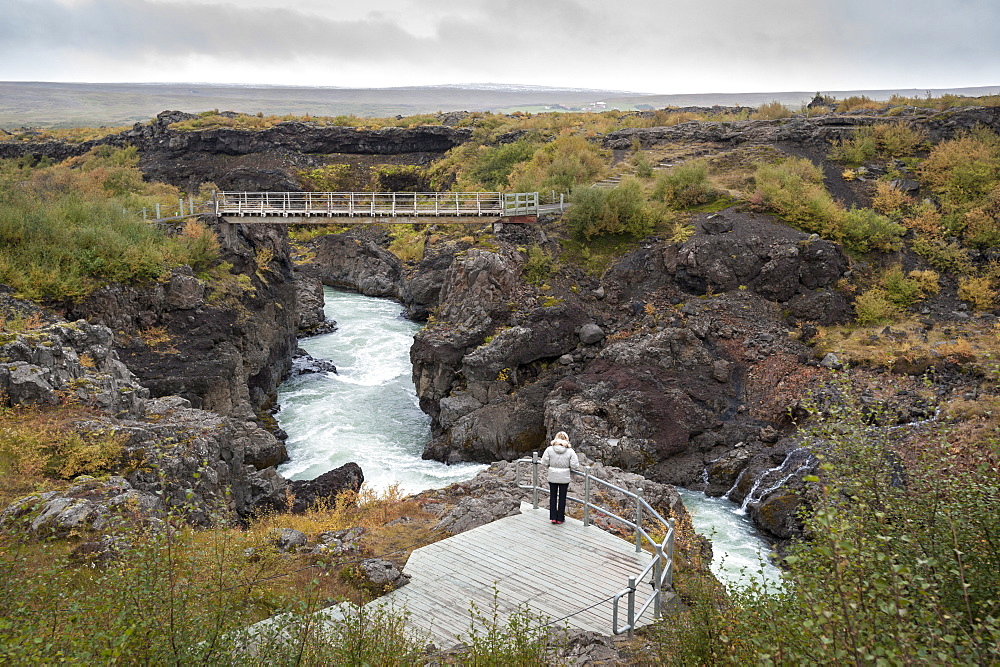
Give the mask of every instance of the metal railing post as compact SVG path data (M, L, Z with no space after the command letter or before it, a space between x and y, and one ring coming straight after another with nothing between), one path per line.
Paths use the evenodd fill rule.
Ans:
M667 566L669 567L665 581L667 586L672 588L672 582L674 555L675 519L671 518L667 520L668 526L667 555L668 561Z
M146 221L147 219L147 208L145 207L143 207L142 212L143 220Z
M161 218L160 203L157 202L155 205L155 209L156 219L160 219Z
M564 212L565 210L565 203L564 201L565 195L564 193L560 193L560 202L559 200L560 208L560 212Z
M532 457L532 469L533 481L532 485L533 509L537 510L539 508L538 497L538 479L539 461L538 452L534 451Z
M642 549L642 507L643 495L642 488L638 487L636 490L636 509L635 522L636 526L635 539L635 547L636 553L640 553Z
M652 586L654 590L654 601L653 606L655 620L661 617L662 589L660 584L663 571L663 553L661 548L657 545L654 557L655 561L652 571Z
M189 215L194 215L195 213L195 209L194 204L193 195L189 195Z
M635 601L636 581L635 577L629 577L628 582L629 594L628 592L627 601L628 635L629 640L633 638L635 625Z
M583 522L584 526L590 526L590 508L591 486L591 466L587 465L585 471L584 505Z
M217 217L219 213L218 192L214 189L212 192L212 198L214 213Z

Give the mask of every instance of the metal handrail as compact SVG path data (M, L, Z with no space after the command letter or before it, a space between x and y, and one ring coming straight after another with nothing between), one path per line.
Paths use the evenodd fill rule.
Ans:
M589 527L592 523L590 516L591 511L599 512L635 530L636 553L641 553L644 539L653 550L652 559L638 576L629 578L629 586L613 597L612 632L616 635L628 632L630 637L636 626L636 622L653 604L654 618L659 618L663 611L663 591L672 587L674 539L675 532L674 519L665 519L643 498L641 486L634 493L592 475L591 466L585 466L584 471L570 470L571 474L584 477L584 499L567 495L567 500L582 504L584 509L583 525ZM533 509L539 509L538 492L550 493L548 489L540 487L538 483L540 462L539 453L534 451L531 458L524 457L515 461L515 478L518 488L532 491ZM593 483L604 486L634 500L636 513L634 522L619 516L609 509L591 502ZM644 580L649 575L653 591L636 614L635 604L636 582ZM664 526L665 534L662 542L658 542L642 527L644 514ZM620 628L618 606L622 596L627 598L627 625ZM530 484L522 484L521 479L522 464L532 464L532 480Z
M214 199L215 215L250 216L369 217L428 216L467 217L492 216L505 217L537 215L539 210L539 193L466 192L229 192L216 192Z

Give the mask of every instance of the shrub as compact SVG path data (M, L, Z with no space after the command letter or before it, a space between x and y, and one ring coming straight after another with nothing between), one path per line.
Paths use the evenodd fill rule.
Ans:
M973 308L978 311L988 310L992 308L996 305L996 293L988 277L966 277L959 280L958 295L959 298L972 304Z
M900 122L891 122L859 127L850 138L835 143L829 155L831 159L857 165L877 158L894 158L911 155L927 140L923 131Z
M663 202L668 206L675 209L686 209L705 204L714 200L718 197L718 192L708 183L708 165L703 161L692 161L677 166L657 177L652 196L656 200Z
M968 250L964 248L956 241L946 241L941 239L919 236L911 242L911 248L922 257L935 269L942 272L956 274L964 274L972 270L972 264Z
M697 606L690 622L665 621L676 628L690 627L683 645L661 646L661 655L677 655L669 664L994 664L1000 657L1000 605L995 595L1000 583L1000 551L994 533L1000 521L1000 489L988 454L989 465L967 465L942 422L928 424L913 445L906 443L907 431L876 426L882 419L879 407L852 391L847 377L833 387L839 399L822 406L810 405L814 420L802 430L821 462L818 474L805 478L808 508L803 516L808 539L794 546L784 560L787 585L777 596L752 589L720 599L705 593L693 599ZM675 640L677 631L664 634Z
M781 103L777 101L774 101L760 105L756 111L751 114L750 118L756 120L772 120L786 118L792 116L791 110L786 107Z
M939 290L939 275L933 271L912 271L906 275L900 266L896 265L887 270L880 279L880 283L888 300L901 309L905 309L929 295L936 294Z
M657 218L656 212L652 209L643 193L639 182L633 178L625 178L614 190L606 190L595 188L578 188L574 190L571 199L573 206L567 211L566 220L574 237L587 240L604 235L627 235L635 237L642 237L651 233Z
M861 252L867 252L873 250L885 252L897 249L901 246L901 238L905 232L905 227L870 209L850 209L841 216L840 232L844 242L848 247Z
M539 246L530 246L527 250L527 254L528 258L523 268L522 273L527 282L537 286L542 284L551 275L553 267L553 262L551 257L544 249Z
M873 288L858 295L855 301L856 320L861 325L870 325L894 322L901 316L902 312L900 307L891 299L885 289L879 288Z
M936 145L918 169L920 177L940 200L945 213L963 212L983 201L997 186L1000 176L1000 137L988 130L979 129Z
M577 185L594 183L605 173L609 160L609 154L582 136L565 133L535 152L530 160L516 165L508 180L511 190L522 192L543 191L571 192Z
M468 170L469 176L488 190L501 190L506 189L509 177L516 165L532 158L537 146L527 141L522 139L515 142L494 147L481 147L474 162Z
M872 202L872 208L879 213L898 220L901 216L904 209L911 201L909 197L902 191L894 187L888 181L877 181L875 185L875 192Z

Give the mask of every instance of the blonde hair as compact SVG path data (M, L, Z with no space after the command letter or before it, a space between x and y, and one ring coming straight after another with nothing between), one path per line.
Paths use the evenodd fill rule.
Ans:
M572 447L568 434L563 431L559 431L555 436L553 440L551 441L551 445L563 444L567 447Z

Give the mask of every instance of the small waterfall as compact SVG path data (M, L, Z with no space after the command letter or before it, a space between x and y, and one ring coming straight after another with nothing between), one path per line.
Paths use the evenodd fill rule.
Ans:
M796 475L809 469L815 465L816 459L809 451L803 448L797 448L788 453L780 465L767 470L757 478L739 508L738 513L745 514L751 503L758 504L765 498L786 483ZM739 478L749 469L745 468ZM734 489L740 483L738 479Z

